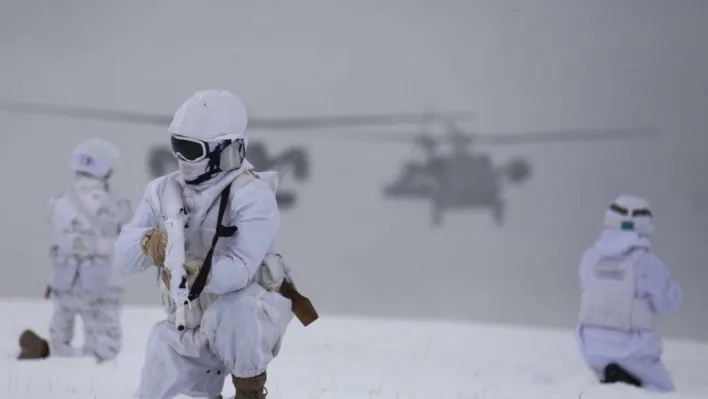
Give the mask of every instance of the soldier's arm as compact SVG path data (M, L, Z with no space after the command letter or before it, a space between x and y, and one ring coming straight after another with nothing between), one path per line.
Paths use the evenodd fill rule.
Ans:
M55 215L57 212L61 212L60 206L58 206L61 196L57 195L51 197L48 202L45 208L45 220L48 225L50 229L51 235L51 242L49 250L50 255L56 252L58 246L61 245L65 246L71 243L62 239L65 238L56 232Z
M146 232L159 226L158 220L148 195L149 187L148 187L133 216L131 221L123 226L119 235L114 245L114 264L120 271L126 274L130 274L140 272L149 268L152 264L152 260L144 254L141 245L141 241Z
M45 221L49 226L51 230L51 242L50 246L48 250L48 254L53 263L56 258L58 251L58 246L56 242L56 233L53 231L54 229L53 217L56 204L58 200L58 196L52 196L49 200L45 208ZM44 296L45 300L49 298L51 294L51 282L53 273L54 272L50 271L45 289Z
M118 202L118 206L119 212L118 218L119 232L126 224L130 223L133 215L133 206L131 202L128 198L120 198Z
M231 207L231 225L235 225L238 229L235 235L229 238L221 238L229 241L221 253L213 259L210 279L205 288L207 292L219 295L239 290L251 283L266 254L274 240L280 227L280 219L278 207L274 194L266 184L259 180L241 189L237 195L232 194ZM227 221L222 224L227 225Z
M637 273L637 290L639 295L649 298L653 311L657 313L667 313L676 310L680 305L682 301L682 291L680 285L670 277L669 269L656 255L649 253L644 255L639 259L636 267Z

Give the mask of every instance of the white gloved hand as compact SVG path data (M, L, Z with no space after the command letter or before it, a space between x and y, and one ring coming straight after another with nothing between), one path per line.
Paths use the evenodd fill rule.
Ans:
M200 269L201 269L202 263L203 262L199 261L194 260L192 261L187 261L184 265L185 268L187 272L190 284L191 283L192 283L198 274Z
M288 268L284 260L280 254L268 254L261 264L256 274L256 280L262 287L268 291L278 291L284 279L285 279Z

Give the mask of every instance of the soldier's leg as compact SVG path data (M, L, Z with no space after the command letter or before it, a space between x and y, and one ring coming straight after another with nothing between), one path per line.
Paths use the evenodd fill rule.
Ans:
M96 345L96 321L98 317L98 307L97 303L98 299L86 296L83 300L78 312L82 320L84 335L84 341L82 351L85 356L90 356L94 357Z
M75 319L78 313L77 304L77 298L74 294L68 293L53 294L53 299L54 309L50 323L49 340L49 344L52 356L71 357L82 356L82 351L72 346L71 343L74 337Z
M221 361L205 347L195 351L185 351L183 343L184 334L193 334L193 331L179 332L174 324L165 320L155 324L150 333L145 348L145 355L138 390L135 397L142 399L171 399L178 395L187 395L193 397L219 398L225 379L228 373Z
M672 378L668 370L667 370L658 356L634 356L622 360L618 362L627 372L636 377L641 383L642 387L650 391L663 392L671 392L675 391L675 386Z
M93 357L100 363L112 360L116 358L120 351L122 346L122 331L120 321L120 310L122 295L122 290L118 289L109 289L103 294L87 301L86 307L82 313L84 324L85 337L84 353Z
M265 387L267 366L277 356L284 333L293 316L290 301L277 293L267 292L257 285L251 285L243 290L221 296L217 301L208 308L202 321L202 330L208 339L210 347L230 371L236 391L236 398L262 399L266 397L267 391Z

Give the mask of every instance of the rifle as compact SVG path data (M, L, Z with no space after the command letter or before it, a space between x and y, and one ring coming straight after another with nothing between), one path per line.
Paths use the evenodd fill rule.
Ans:
M185 261L185 245L184 230L188 219L181 193L181 188L177 182L167 178L164 192L165 204L164 214L166 218L164 223L167 237L164 266L170 271L170 293L176 305L175 322L179 331L185 330L186 306L190 306L187 270L184 265Z

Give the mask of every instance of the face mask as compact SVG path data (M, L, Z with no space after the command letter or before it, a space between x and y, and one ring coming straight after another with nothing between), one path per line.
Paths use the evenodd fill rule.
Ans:
M208 158L195 162L187 162L182 160L178 160L178 165L180 173L183 179L187 182L191 181L198 178L201 175L206 172L209 163L209 159Z
M179 170L184 181L194 187L203 187L211 185L205 183L212 180L218 174L206 174L218 167L225 167L229 170L233 169L230 165L236 163L241 164L244 156L245 148L243 141L238 139L225 147L222 146L225 142L218 144L216 142L210 143L204 141L172 134L171 143L173 151L177 158ZM211 164L214 160L213 154L218 151L219 153L216 159L218 159L219 165ZM197 180L204 182L191 183ZM235 155L234 150L238 152Z

